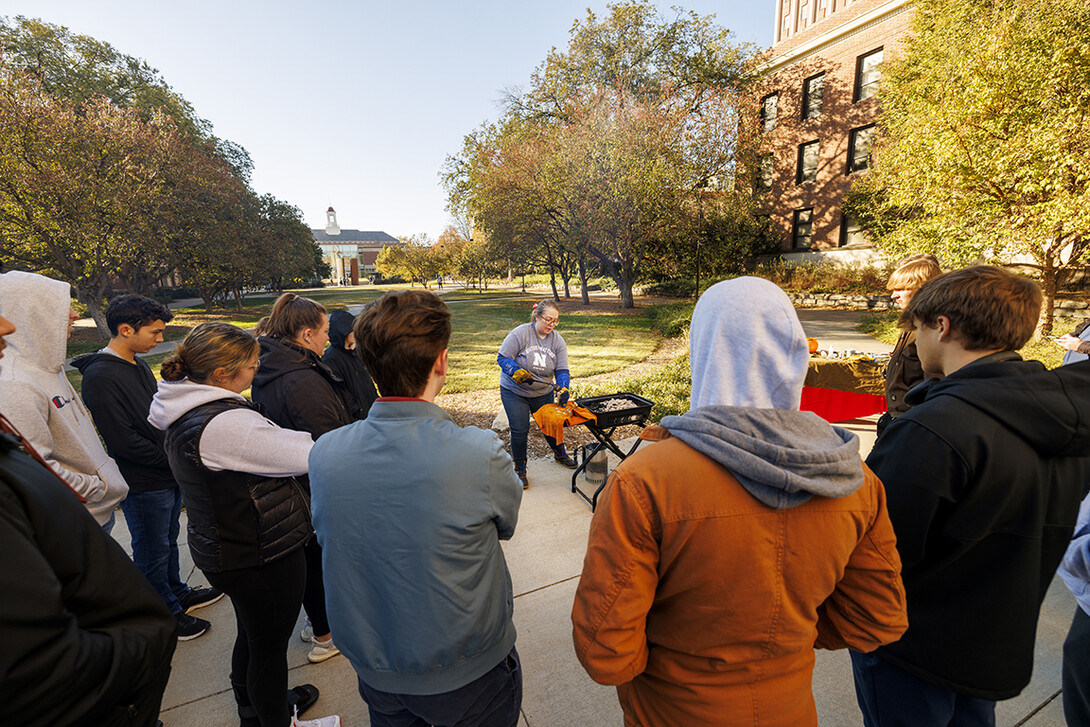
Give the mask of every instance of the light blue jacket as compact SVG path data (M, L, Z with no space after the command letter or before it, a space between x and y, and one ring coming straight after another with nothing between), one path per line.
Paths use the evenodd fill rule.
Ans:
M322 550L328 616L337 644L363 681L375 689L400 694L436 694L454 690L482 676L505 658L515 643L512 583L499 541L513 537L523 488L496 434L473 427L459 428L442 408L422 400L378 399L366 419L326 433L315 444L309 460L314 525Z
M1058 569L1058 573L1075 597L1083 611L1090 615L1090 495L1082 501L1072 540Z

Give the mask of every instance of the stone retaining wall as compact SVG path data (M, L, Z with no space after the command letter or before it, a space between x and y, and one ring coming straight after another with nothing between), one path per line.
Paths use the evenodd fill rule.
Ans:
M833 308L882 311L894 309L893 300L887 295L864 295L821 293L801 293L785 291L795 307L806 308ZM1058 299L1055 303L1055 318L1090 318L1090 303L1076 300Z
M882 311L893 309L892 299L887 295L865 295L822 293L800 293L785 291L796 307L807 308L839 308Z

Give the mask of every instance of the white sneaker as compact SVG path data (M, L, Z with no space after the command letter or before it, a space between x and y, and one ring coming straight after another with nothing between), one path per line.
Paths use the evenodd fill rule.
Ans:
M300 720L296 712L292 718L291 727L340 727L341 721L339 715L333 715L310 720Z
M310 663L320 663L341 653L331 638L323 643L314 638L311 642L311 648L307 658Z
M313 626L308 616L305 620L305 624L300 633L300 639L304 642L310 642L314 635Z

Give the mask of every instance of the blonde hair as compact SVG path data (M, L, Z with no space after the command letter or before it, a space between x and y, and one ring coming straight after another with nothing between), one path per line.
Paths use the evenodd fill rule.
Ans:
M891 291L899 289L904 290L917 290L926 283L942 274L938 259L933 254L922 253L909 256L901 260L887 282L887 289Z
M179 381L186 378L198 383L207 383L218 368L223 367L228 375L232 376L244 367L260 350L259 342L247 332L236 326L221 322L204 322L193 328L170 356L162 363L161 374L164 381Z
M530 322L532 323L538 318L542 317L546 309L550 309L556 312L557 316L559 316L559 308L555 301L551 299L543 299L536 303L531 313Z

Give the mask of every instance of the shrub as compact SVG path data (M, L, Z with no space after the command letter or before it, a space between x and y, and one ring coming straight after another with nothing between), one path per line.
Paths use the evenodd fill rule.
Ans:
M686 298L692 298L696 289L695 281L686 279L676 279L656 282L649 284L642 288L642 294L650 296L663 297Z
M770 280L785 290L800 292L880 295L887 293L886 283L892 270L890 265L880 265L849 266L828 262L789 264L781 259L758 265L752 274Z
M692 316L695 305L695 301L687 301L654 306L647 309L645 315L651 319L652 327L664 337L671 338L686 335Z
M642 376L628 378L595 385L575 385L572 395L579 397L603 395L621 392L628 392L641 396L655 403L648 421L656 422L665 416L682 414L688 410L691 387L691 374L689 364L689 355L686 354L668 363L656 372Z

